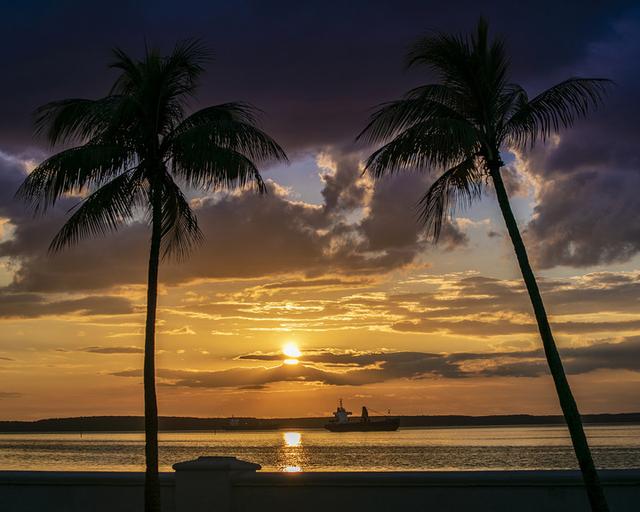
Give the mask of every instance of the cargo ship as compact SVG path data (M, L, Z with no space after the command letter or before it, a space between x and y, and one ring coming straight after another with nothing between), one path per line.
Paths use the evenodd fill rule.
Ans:
M342 399L340 399L337 409L333 414L334 418L325 424L325 428L332 432L359 432L382 431L396 431L399 427L399 418L386 417L381 419L370 419L366 406L362 406L362 414L359 420L350 421L349 416L353 414L344 408Z

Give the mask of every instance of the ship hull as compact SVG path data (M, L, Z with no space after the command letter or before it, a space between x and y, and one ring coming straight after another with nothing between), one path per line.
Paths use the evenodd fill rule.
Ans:
M399 427L399 419L391 419L386 420L363 422L333 423L324 424L326 429L332 432L365 432L396 431Z

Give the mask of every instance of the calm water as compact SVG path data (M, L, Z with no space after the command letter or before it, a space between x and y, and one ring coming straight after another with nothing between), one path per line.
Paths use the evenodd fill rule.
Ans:
M210 433L194 432L161 433L160 438L160 455L162 470L169 470L173 463L195 458L201 455L230 455L261 464L267 471L350 471L528 469L560 469L577 467L566 428L550 426L545 427L444 428L434 429L405 429L389 433L350 433L336 434L318 430ZM138 471L143 468L143 435L139 433L104 433L95 434L0 434L0 469ZM602 468L640 468L640 426L597 426L586 429L597 465Z

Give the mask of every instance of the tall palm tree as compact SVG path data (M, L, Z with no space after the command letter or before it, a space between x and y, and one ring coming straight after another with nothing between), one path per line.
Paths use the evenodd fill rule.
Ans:
M96 100L68 99L47 104L36 111L36 131L46 136L51 145L76 144L43 161L25 180L18 192L38 212L45 212L63 196L84 194L84 198L72 209L70 217L51 243L50 250L58 251L85 238L114 231L144 214L151 228L144 355L145 456L146 460L145 511L160 511L160 490L158 474L158 424L155 379L155 330L159 263L162 256L185 257L191 247L203 238L196 217L180 187L181 183L189 187L206 191L236 187L253 186L260 192L266 191L256 164L270 160L286 160L286 155L276 142L256 126L256 110L246 103L229 103L208 107L186 116L186 111L211 53L197 41L178 43L168 56L163 56L156 50L147 49L142 60L135 60L119 49L114 50L115 60L110 66L120 73L107 96Z
M547 360L586 486L592 510L602 512L608 509L584 432L579 412L573 396L554 340L540 292L517 224L512 211L501 173L504 163L501 157L501 149L530 148L562 129L570 126L600 104L608 82L602 79L570 78L530 99L522 87L509 81L509 64L502 39L489 40L487 23L482 18L471 36L434 35L418 40L408 52L407 66L424 65L437 75L439 82L415 88L399 100L381 105L359 137L371 143L384 143L367 159L366 168L375 178L403 170L439 168L444 170L426 192L419 204L421 218L430 236L437 241L445 218L454 214L456 207L467 206L482 196L488 185L492 182L534 311Z

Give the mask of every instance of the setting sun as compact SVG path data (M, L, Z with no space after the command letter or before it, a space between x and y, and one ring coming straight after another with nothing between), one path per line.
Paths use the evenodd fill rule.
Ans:
M288 358L284 360L284 364L289 365L295 365L299 362L297 358L301 356L301 352L297 345L293 342L287 342L282 349L282 353Z
M290 358L299 358L302 354L300 350L297 345L293 342L287 342L283 347L282 351L284 355Z

